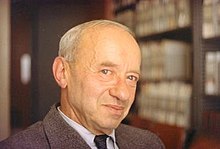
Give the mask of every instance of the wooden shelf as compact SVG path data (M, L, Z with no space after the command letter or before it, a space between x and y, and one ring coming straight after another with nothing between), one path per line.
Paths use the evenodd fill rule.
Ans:
M208 38L207 39L203 38L203 47L206 47L204 48L208 50L205 51L219 51L220 49L220 44L219 46L220 40L220 36L216 37ZM209 48L211 49L207 49L208 48Z
M220 113L220 96L214 95L205 95L203 101L204 106L205 104L204 109L206 110L210 110L219 111Z
M171 82L178 81L183 82L188 84L192 84L192 80L190 79L162 79L158 80L146 79L141 79L140 82L141 84L152 83L156 83L167 82Z
M136 6L136 3L132 3L128 5L126 5L116 9L115 11L115 15L116 15L122 12L129 10L135 10Z
M215 36L217 37L207 38L203 38L204 42L207 43L211 43L213 44L218 43L219 45L220 41L220 36Z
M191 26L186 26L188 27L179 28L167 31L157 33L144 36L142 36L138 37L139 42L140 41L157 40L166 39L164 38L170 39L181 40L189 42L193 41L192 40L192 30Z

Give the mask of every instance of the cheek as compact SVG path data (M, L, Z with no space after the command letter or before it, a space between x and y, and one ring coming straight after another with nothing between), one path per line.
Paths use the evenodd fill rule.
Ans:
M83 83L82 85L82 89L83 89L85 94L89 97L97 97L102 91L102 87L98 81L91 78L90 80L90 78L86 78Z
M95 74L90 74L89 76L85 77L85 79L83 87L86 88L86 92L91 96L95 96L97 97L104 93L107 90L111 87L113 83L111 82L113 81L107 81L102 79L104 78L100 79L100 76L98 74L94 73Z
M91 76L89 77L85 77L80 85L81 90L78 92L81 92L81 99L83 103L82 102L82 106L88 110L91 112L93 112L97 110L99 105L101 104L102 100L101 100L104 93L105 93L106 89L105 85L100 82L96 79Z
M129 105L131 106L133 103L135 99L136 89L137 88L131 88L130 91L131 96L129 100Z

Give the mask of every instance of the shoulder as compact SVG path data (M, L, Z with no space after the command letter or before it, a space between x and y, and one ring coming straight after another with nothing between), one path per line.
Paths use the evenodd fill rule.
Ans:
M1 148L40 148L42 146L48 146L46 141L44 140L47 140L45 135L43 126L42 122L37 122L26 129L12 136L1 142L0 143Z
M123 132L123 134L132 138L138 137L141 138L141 136L144 140L145 137L150 138L157 138L157 136L151 132L147 130L142 129L134 127L129 125L122 124L118 127L118 131Z
M163 149L164 147L163 143L161 141L158 136L151 132L147 130L145 130L138 128L127 125L122 124L120 125L119 126L117 130L116 128L116 137L118 137L119 141L123 142L123 140L130 144L130 146L135 146L137 148L144 148L159 149Z

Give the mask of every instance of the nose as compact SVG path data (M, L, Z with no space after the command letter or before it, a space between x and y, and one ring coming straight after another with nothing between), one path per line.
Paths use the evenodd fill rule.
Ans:
M120 100L128 100L130 98L131 94L129 90L129 87L126 83L126 81L120 80L109 90L110 95Z

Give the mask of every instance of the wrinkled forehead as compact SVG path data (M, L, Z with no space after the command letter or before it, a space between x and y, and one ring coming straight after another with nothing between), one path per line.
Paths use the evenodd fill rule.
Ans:
M134 37L135 35L129 28L121 24L117 23L102 24L100 23L101 24L95 24L87 27L87 29L86 27L84 31L86 32L89 31L87 32L91 31L92 33L97 31L101 31L102 29L102 31L107 29L107 30L109 29L122 30L128 33L132 36Z
M133 32L131 32L125 28L124 28L110 24L106 25L99 25L91 27L88 28L83 31L81 35L80 43L80 47L82 48L86 46L89 46L91 49L91 46L95 46L98 42L104 39L110 39L116 34L124 34L122 35L127 36L127 38L136 44L138 44L137 43L132 33Z
M140 50L139 46L136 41L131 34L122 28L113 26L98 26L100 27L89 28L83 35L81 39L80 53L84 55L85 57L85 54L91 56L95 54L93 53L97 53L94 55L100 55L101 52L104 56L104 54L107 53L113 56L114 56L120 53L124 53L119 55L125 55L123 56L130 54L130 57L139 59L140 57Z

